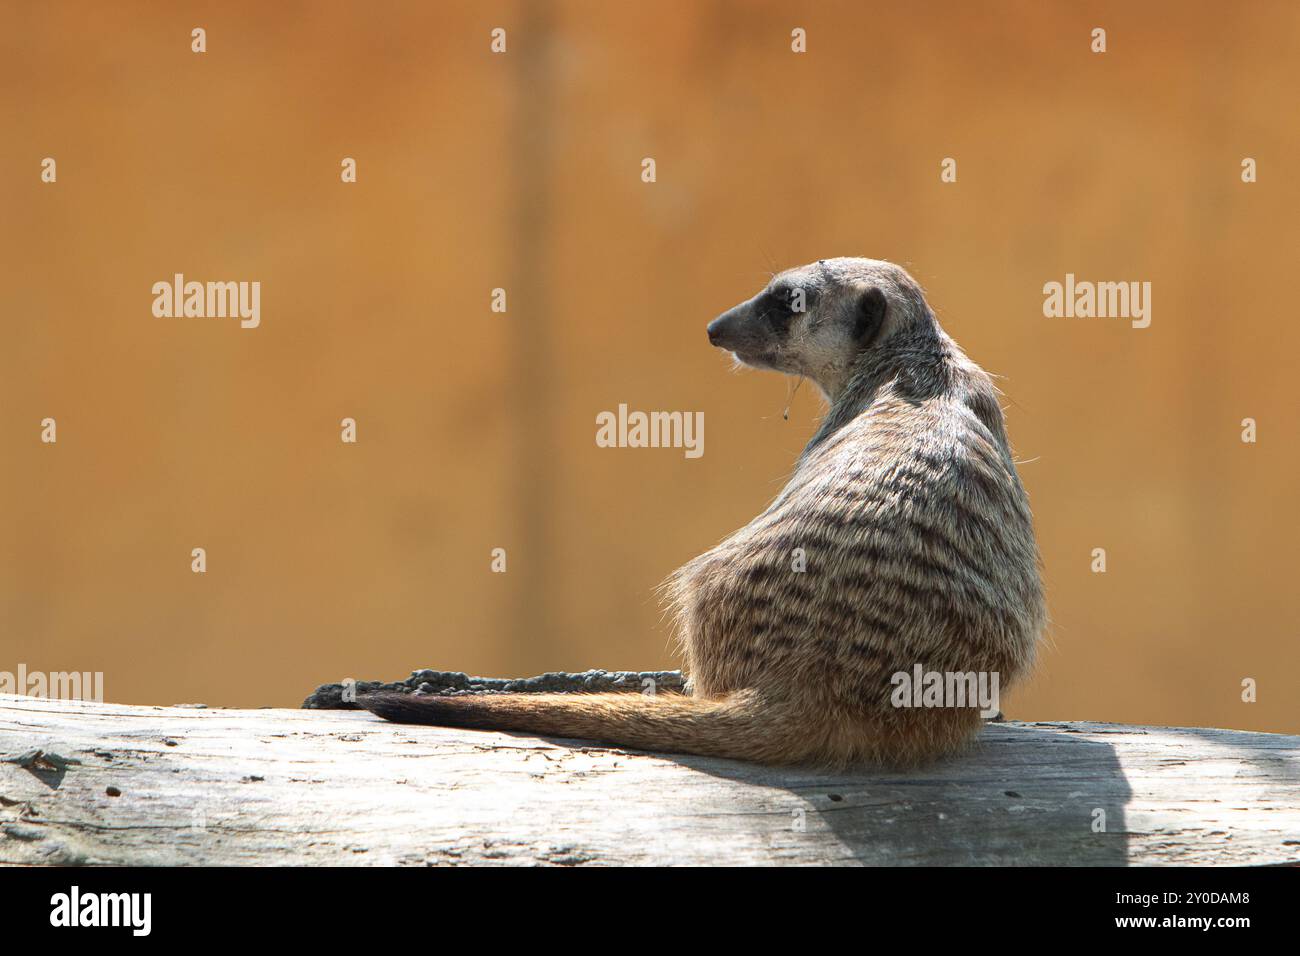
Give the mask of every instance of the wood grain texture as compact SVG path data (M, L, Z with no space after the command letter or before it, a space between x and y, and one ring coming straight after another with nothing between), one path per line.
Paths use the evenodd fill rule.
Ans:
M142 707L0 695L0 759L0 792L0 864L937 864L1300 864L1300 737L1223 730L1142 727L1076 722L991 724L984 729L977 751L918 772L829 774L810 770L765 768L725 760L657 755L503 734L391 725L363 712ZM36 748L70 760L48 770L19 756ZM1095 809L1106 811L1106 832L1092 832Z

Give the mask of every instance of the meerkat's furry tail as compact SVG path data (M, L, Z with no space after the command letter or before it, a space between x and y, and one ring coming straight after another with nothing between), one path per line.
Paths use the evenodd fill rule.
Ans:
M583 739L653 751L727 757L770 763L794 762L813 756L801 745L797 722L784 704L764 698L755 691L741 691L719 699L700 699L670 692L651 696L632 693L570 694L494 694L451 696L427 696L385 692L359 696L357 704L390 721L487 730L515 731L548 736Z

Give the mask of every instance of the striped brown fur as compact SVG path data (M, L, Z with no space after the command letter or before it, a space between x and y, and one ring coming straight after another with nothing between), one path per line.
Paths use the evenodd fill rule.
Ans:
M588 739L652 750L726 756L772 763L909 764L958 750L981 723L976 708L895 708L890 677L920 664L929 671L998 673L1002 690L1030 667L1045 617L1031 514L1015 469L993 383L940 328L919 287L903 269L884 261L848 258L825 260L780 274L759 294L713 321L709 339L747 365L809 377L826 396L830 409L776 500L753 521L677 571L666 585L690 679L690 694L518 695L442 697L371 696L360 703L392 720ZM795 548L804 550L806 570L796 570Z

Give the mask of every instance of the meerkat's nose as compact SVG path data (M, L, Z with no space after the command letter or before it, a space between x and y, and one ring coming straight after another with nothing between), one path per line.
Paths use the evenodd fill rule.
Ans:
M725 312L713 320L707 327L710 344L721 347L729 334L737 323L739 306Z

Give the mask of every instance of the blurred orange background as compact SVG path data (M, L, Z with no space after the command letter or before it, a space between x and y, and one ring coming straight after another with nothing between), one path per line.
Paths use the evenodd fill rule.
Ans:
M1293 3L897 3L225 3L6 3L0 10L0 265L4 336L0 357L0 670L101 671L112 702L294 706L321 681L400 678L419 666L500 677L585 668L650 669L677 665L653 589L671 570L749 520L776 494L822 410L811 386L800 389L784 422L789 383L769 373L735 373L703 334L709 318L760 289L770 272L826 256L865 255L904 263L925 287L944 327L1002 382L1011 435L1035 509L1053 622L1036 676L1003 703L1009 715L1299 731L1297 627L1296 256L1300 8ZM262 282L261 323L152 317L152 283L185 278ZM1065 278L1152 282L1152 323L1043 317L1043 286ZM705 451L597 448L595 415L618 408L705 412ZM341 418L358 420L358 444L340 442ZM58 444L40 443L44 417L57 419ZM489 51L492 28L507 29L507 53ZM357 159L358 182L340 182L342 158ZM958 182L940 182L942 158L957 159ZM42 158L57 159L57 183L40 182ZM1242 158L1258 161L1258 183L1241 182ZM190 52L192 28L207 30L207 53ZM495 547L507 549L508 573L490 573ZM1245 677L1259 681L1258 703L1240 701ZM793 28L807 30L807 54L790 52ZM1258 420L1258 443L1241 442L1244 417ZM1106 548L1108 572L1091 573L1092 549ZM495 287L507 289L508 313L489 310ZM207 549L207 573L190 572L194 547ZM1107 29L1107 53L1089 50L1096 26ZM642 158L656 159L657 182L641 182Z

